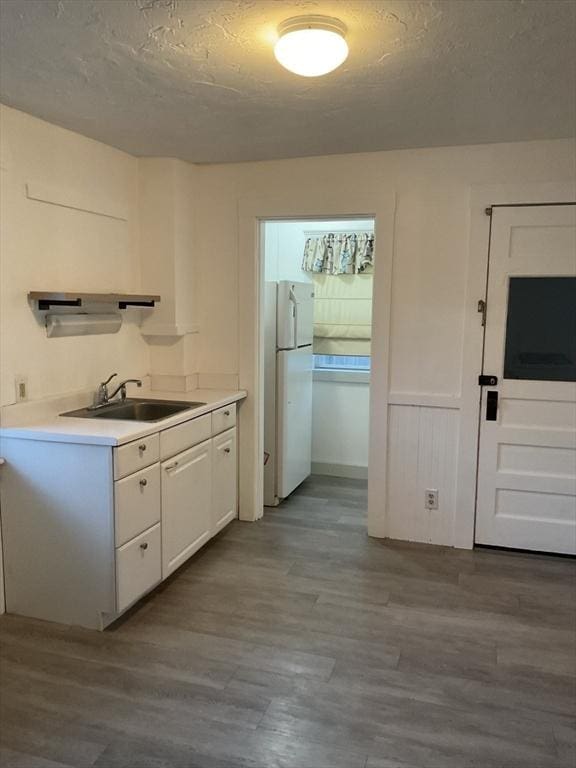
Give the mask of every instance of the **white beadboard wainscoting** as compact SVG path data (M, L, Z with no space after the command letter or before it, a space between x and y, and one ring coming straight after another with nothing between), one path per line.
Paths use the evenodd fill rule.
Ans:
M387 501L387 531L390 538L438 544L446 544L452 540L456 512L457 464L459 437L460 408L458 397L439 395L412 395L391 393L388 412ZM425 489L438 490L438 509L430 510L425 507Z

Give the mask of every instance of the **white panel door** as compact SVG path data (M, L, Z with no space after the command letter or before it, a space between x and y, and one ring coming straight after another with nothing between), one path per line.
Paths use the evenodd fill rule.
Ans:
M237 431L235 427L213 438L213 487L212 510L212 533L219 531L237 516Z
M161 464L162 498L162 573L164 579L183 563L209 539L211 534L212 472L212 441L208 440L171 458Z
M531 550L576 554L576 205L494 208L492 218L483 373L498 376L498 386L483 388L481 407L476 534L476 543Z
M278 353L277 364L278 383L277 404L278 411L277 424L277 497L282 498L286 497L311 474L312 414L312 377L313 359L311 347Z

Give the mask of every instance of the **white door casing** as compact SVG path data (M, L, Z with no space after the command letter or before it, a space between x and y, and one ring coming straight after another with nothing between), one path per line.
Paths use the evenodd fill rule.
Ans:
M576 554L576 381L505 378L506 333L511 280L518 278L576 277L576 205L543 205L539 206L494 207L492 214L483 373L498 376L498 386L484 388L481 400L477 503L475 543L540 551ZM489 392L498 392L498 407L495 421L486 420ZM527 366L534 365L540 353L557 353L554 349L541 350L535 337L534 355L524 355ZM533 316L537 318L538 308L536 304Z

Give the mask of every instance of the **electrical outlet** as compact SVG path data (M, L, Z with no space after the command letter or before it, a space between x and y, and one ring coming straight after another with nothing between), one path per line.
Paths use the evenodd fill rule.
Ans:
M15 388L16 402L21 402L27 400L28 396L27 378L23 376L17 376L15 379Z
M426 489L425 494L425 508L431 510L438 510L438 489Z

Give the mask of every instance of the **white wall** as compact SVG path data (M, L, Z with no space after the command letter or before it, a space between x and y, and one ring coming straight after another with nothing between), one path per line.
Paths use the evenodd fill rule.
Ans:
M138 326L140 312L127 310L125 323L118 334L109 335L47 339L45 330L27 302L27 293L31 290L125 291L138 292L140 288L138 241L138 160L124 153L6 107L1 107L0 149L2 224L0 251L0 404L5 405L15 401L15 375L27 377L29 398L34 399L93 387L113 370L124 376L143 376L149 371L149 352ZM67 205L28 199L27 185L53 200Z
M373 387L371 445L389 447L371 455L371 478L389 472L384 492L370 498L378 523L371 531L380 535L453 544L461 517L472 512L470 468L474 466L474 430L478 404L473 380L480 367L481 330L475 310L477 296L465 294L469 277L486 256L488 223L478 205L476 192L479 187L500 190L498 202L520 202L526 189L565 182L565 188L574 189L574 141L556 141L372 153L269 162L196 167L196 185L202 191L191 207L196 223L198 353L197 368L201 381L236 381L242 365L250 367L258 336L250 330L255 304L240 302L241 293L254 278L253 262L256 222L259 211L294 217L374 213L378 209L377 238L390 237L394 250L375 273L375 322L379 336L372 353L378 369L379 388ZM112 369L125 376L148 373L149 352L134 318L115 336L47 340L25 299L31 289L138 290L141 284L138 251L138 159L10 109L2 108L0 160L2 218L0 280L0 403L14 401L14 376L27 375L31 399L89 387ZM242 409L245 439L257 445L256 408L253 393ZM27 182L43 190L51 200L66 199L82 210L31 200L26 195ZM432 486L440 490L440 510L431 514L423 510L423 488ZM386 319L391 291L391 320ZM250 222L241 213L254 211ZM376 201L366 207L357 201Z
M369 438L369 384L364 382L352 382L315 380L313 388L313 425L312 458L314 471L338 476L367 477Z
M313 426L312 459L315 471L367 477L369 432L369 384L338 381L315 380L313 390ZM333 220L268 221L264 226L264 261L266 281L289 280L305 282L310 280L309 275L300 268L307 231L328 232L347 229L373 231L373 221L369 219Z
M6 107L0 108L0 406L15 402L15 376L27 378L28 398L35 399L94 387L109 373L116 371L122 376L143 376L149 371L149 352L138 327L139 313L127 313L125 322L118 334L110 335L48 339L44 328L28 304L27 293L32 290L124 291L139 292L140 272L138 248L138 160L114 149ZM2 565L0 545L0 613L3 609ZM43 202L27 197L31 192L55 202Z
M243 246L252 236L249 223L238 218L238 210L281 214L280 207L285 205L286 215L317 216L333 210L359 212L355 200L397 200L393 216L393 257L388 269L375 270L375 295L380 335L390 327L390 353L387 367L381 374L390 392L389 403L372 412L373 445L382 445L389 438L388 455L372 456L374 477L388 468L391 473L386 492L373 497L374 512L382 522L371 530L379 534L449 544L456 542L457 512L455 498L466 484L465 504L459 504L458 514L470 516L473 503L470 479L458 474L463 451L472 462L474 406L470 391L481 364L479 356L464 367L465 322L469 322L476 351L482 334L474 308L479 296L466 297L472 216L471 195L477 186L530 185L558 182L573 183L574 141L556 141L399 151L205 167L199 169L204 196L198 202L201 283L199 370L235 374L239 364L239 334L229 332L250 321L251 307L239 305L239 282L251 280L253 252ZM442 502L438 512L423 511L424 489L428 486L438 488ZM373 356L385 361L388 339L381 336L373 346ZM400 456L417 456L399 475L393 471ZM488 220L479 227L481 253L486 253ZM438 433L442 433L447 458L436 462ZM391 288L391 323L384 318L384 302ZM246 404L246 425L255 423L254 405ZM242 348L243 358L252 358L251 347ZM398 418L410 424L410 428L398 427ZM255 341L247 331L242 338ZM459 431L464 418L466 433ZM467 410L463 413L463 392Z
M329 233L333 231L346 229L371 231L373 227L373 220L361 220L347 219L345 220L311 220L289 221L269 221L264 224L265 252L265 281L288 280L305 282L310 280L308 274L301 269L304 245L306 240L306 231L316 231Z

